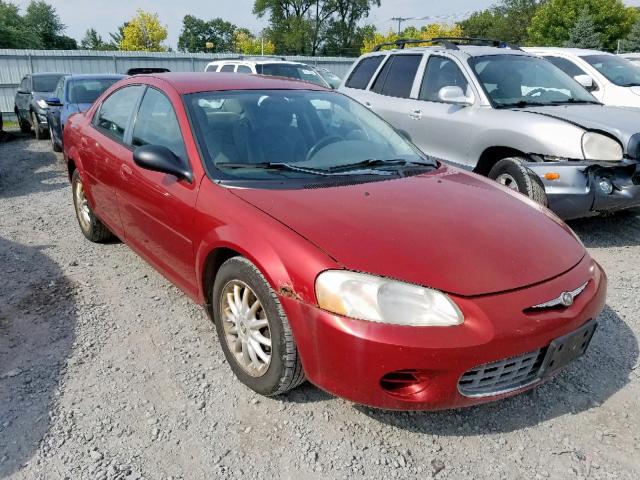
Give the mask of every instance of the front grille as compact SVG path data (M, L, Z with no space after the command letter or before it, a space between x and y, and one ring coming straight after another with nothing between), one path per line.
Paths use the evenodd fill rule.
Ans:
M459 381L458 388L461 394L470 397L480 397L498 395L523 388L536 382L539 378L539 372L546 354L547 347L518 356L479 366L466 372Z

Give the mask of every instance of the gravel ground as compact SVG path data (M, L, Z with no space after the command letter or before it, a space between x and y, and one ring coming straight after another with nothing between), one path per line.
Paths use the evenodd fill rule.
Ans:
M606 268L611 283L608 304L588 355L553 381L528 394L494 404L458 411L431 413L395 413L364 408L333 397L308 384L277 400L259 397L233 379L212 327L204 312L121 243L97 246L85 241L77 227L63 165L48 144L24 136L0 147L0 314L0 477L14 479L78 479L341 478L419 478L482 479L545 478L636 479L640 477L640 377L637 336L640 332L640 211L572 223L594 257Z

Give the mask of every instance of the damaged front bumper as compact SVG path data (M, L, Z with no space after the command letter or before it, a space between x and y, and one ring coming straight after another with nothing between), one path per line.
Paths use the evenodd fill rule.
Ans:
M582 162L584 161L532 162L525 165L538 175L544 185L548 200L549 208L565 220L591 216L600 213L617 211L633 207L640 206L640 162L627 160L620 162L612 163Z

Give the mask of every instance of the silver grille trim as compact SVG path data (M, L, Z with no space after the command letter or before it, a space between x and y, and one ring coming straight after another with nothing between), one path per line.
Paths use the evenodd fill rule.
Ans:
M478 366L466 372L460 379L458 383L458 390L463 396L476 398L506 394L530 386L540 381L539 373L547 351L547 347L518 356Z

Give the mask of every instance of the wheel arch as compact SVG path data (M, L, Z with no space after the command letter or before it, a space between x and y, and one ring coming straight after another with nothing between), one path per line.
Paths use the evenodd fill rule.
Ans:
M520 157L530 159L529 155L522 151L515 148L503 146L492 146L487 148L483 151L473 172L487 177L493 166L501 160L511 157Z

